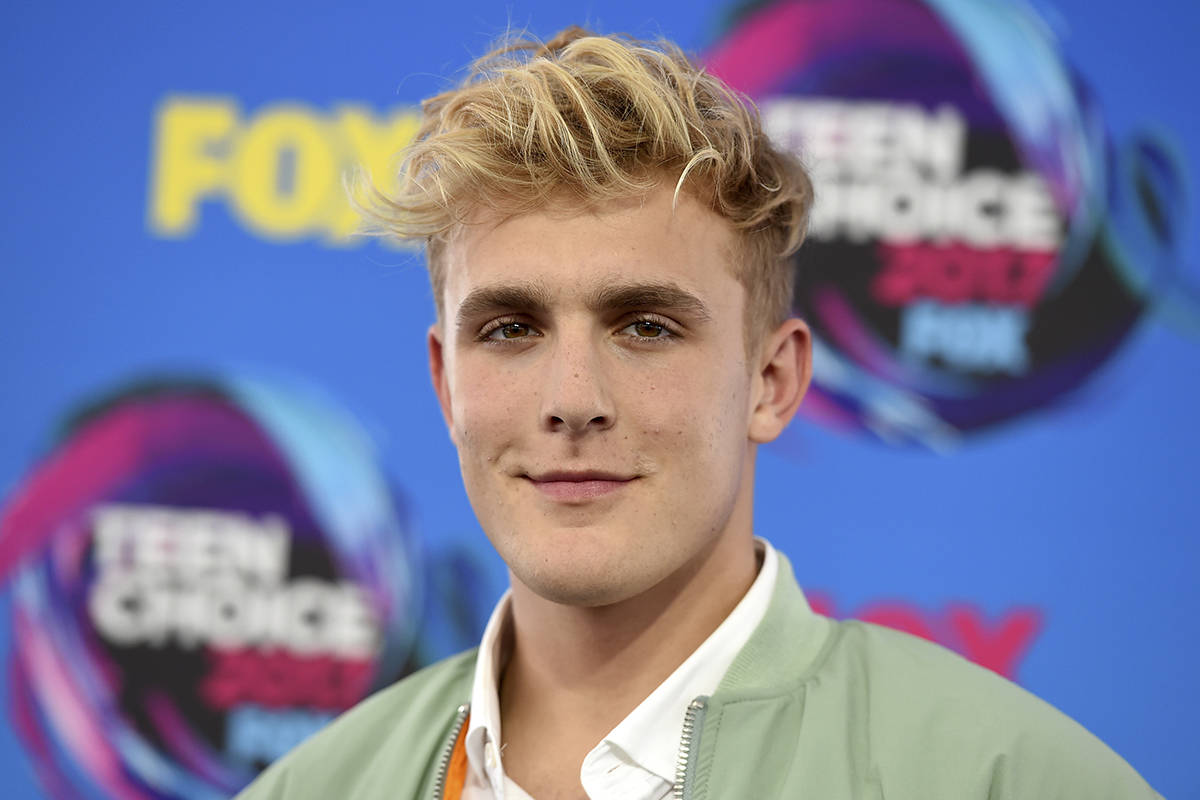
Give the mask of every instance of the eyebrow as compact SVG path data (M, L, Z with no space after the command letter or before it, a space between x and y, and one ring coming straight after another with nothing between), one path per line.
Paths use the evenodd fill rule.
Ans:
M543 284L528 282L523 282L480 287L470 292L459 306L456 315L456 326L461 327L475 317L487 314L518 311L527 312L543 312L550 307L550 292Z
M586 304L592 311L604 311L641 308L652 310L672 311L689 315L703 321L711 320L711 313L705 303L698 297L675 284L667 282L657 283L636 283L605 285L586 297Z
M670 282L652 282L648 283L620 283L601 286L585 296L584 303L589 310L596 312L643 309L686 314L700 321L711 320L711 313L707 305L697 296ZM461 327L479 316L507 312L541 313L547 311L552 304L552 294L544 284L533 282L518 282L481 287L469 293L457 309L456 325Z

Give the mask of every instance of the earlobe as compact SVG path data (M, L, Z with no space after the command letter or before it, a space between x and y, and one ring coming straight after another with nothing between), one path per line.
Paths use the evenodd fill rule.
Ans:
M812 372L812 349L811 334L806 323L799 318L790 318L764 339L758 377L761 393L752 412L749 429L749 440L760 444L772 441L780 435L793 418L809 386Z
M435 323L430 328L427 335L430 371L434 390L438 398L439 404L452 441L457 445L455 440L452 410L444 345L439 324Z

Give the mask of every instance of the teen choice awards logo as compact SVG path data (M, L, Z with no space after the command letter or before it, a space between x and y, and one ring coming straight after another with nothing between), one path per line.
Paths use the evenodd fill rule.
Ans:
M0 518L0 568L12 583L12 704L15 726L33 757L47 793L58 797L225 798L244 786L260 769L365 695L401 674L412 654L417 598L411 543L365 437L350 419L311 394L242 379L164 380L128 388L84 410L71 421L58 443L8 500Z
M728 31L707 58L709 68L758 102L769 137L801 155L814 177L816 200L807 241L797 258L796 311L810 322L816 337L814 388L804 407L808 414L832 426L870 431L885 440L939 446L1055 402L1085 382L1117 349L1148 310L1165 310L1192 327L1200 316L1178 276L1178 245L1186 206L1178 168L1166 147L1146 135L1118 145L1107 134L1095 105L1027 5L994 0L778 0L751 4L734 13Z

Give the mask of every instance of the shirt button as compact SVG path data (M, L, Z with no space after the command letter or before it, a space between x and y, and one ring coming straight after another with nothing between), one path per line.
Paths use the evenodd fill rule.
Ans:
M488 743L486 747L486 764L489 768L493 769L497 766L498 760L497 752L494 744Z

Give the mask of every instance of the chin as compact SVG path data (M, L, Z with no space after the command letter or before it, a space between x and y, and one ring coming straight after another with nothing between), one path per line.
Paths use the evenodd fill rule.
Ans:
M514 571L513 575L529 589L543 599L556 604L580 608L596 608L615 604L635 595L622 586L615 586L605 580L579 580L574 576L549 576L537 574L527 577L523 577Z
M520 552L523 548L503 548L496 542L498 551L508 565L513 577L541 598L559 604L580 607L599 607L623 602L650 589L672 573L671 565L661 562L663 552L658 552L658 560L650 559L655 554L637 546L625 546L613 542L583 541L577 539L573 546L558 546L549 551L534 548L528 552Z

